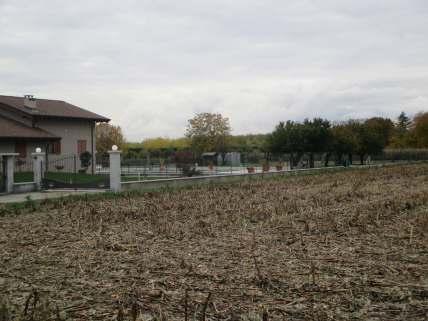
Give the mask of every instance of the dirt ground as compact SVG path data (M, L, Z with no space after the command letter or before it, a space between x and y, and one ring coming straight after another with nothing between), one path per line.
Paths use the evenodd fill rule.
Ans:
M308 176L292 177L232 185L214 186L95 201L59 202L44 206L36 212L0 218L0 295L14 313L30 310L34 294L55 308L56 320L277 320L428 320L428 165L411 165Z

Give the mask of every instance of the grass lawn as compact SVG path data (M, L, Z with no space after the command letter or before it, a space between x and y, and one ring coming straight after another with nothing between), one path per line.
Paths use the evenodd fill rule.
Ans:
M34 180L34 176L33 172L15 172L14 175L14 180L16 183L31 182Z
M48 172L44 175L46 179L54 180L59 182L68 183L72 182L76 184L77 183L83 183L81 184L90 183L97 183L104 182L108 177L108 175L95 175L83 173L77 173L55 172Z
M108 177L108 175L95 175L83 173L78 173L56 172L48 172L45 174L45 178L48 179L64 183L68 183L72 182L76 184L83 183L81 184L90 183L100 183L105 181ZM28 182L32 182L34 180L34 176L33 172L15 172L14 177L16 183Z

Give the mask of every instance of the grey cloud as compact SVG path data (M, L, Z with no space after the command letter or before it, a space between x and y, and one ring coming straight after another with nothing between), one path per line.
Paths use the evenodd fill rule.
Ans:
M428 92L428 2L421 0L380 0L376 1L310 0L281 1L277 0L216 0L211 1L133 0L111 1L0 0L0 92L7 94L33 93L37 96L66 99L109 116L122 126L130 139L137 140L150 136L178 136L183 133L186 122L195 112L206 111L221 112L230 117L235 133L270 131L279 119L299 119L316 116L338 119L366 117L377 114L394 117L403 109L413 113L427 108Z

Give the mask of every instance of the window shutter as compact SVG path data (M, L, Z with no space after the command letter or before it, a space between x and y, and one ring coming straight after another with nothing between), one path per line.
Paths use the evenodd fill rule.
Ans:
M78 140L77 145L77 149L78 155L81 155L83 152L87 151L87 144L86 140Z
M16 142L15 145L15 152L18 153L20 158L26 158L27 156L27 146L25 142Z

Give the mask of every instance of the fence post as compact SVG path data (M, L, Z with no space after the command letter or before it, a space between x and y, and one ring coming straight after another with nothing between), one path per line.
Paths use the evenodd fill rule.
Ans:
M35 152L31 154L33 158L33 166L34 180L36 187L37 190L41 190L42 186L43 170L43 164L45 156L45 153L41 152L41 148L36 148L36 152Z
M14 174L15 160L15 156L16 156L20 155L17 153L6 153L2 155L1 156L5 158L5 162L6 168L5 167L6 173L6 181L5 183L6 193L13 193L14 189Z
M117 146L113 145L111 151L108 151L109 155L110 167L109 165L110 173L110 190L113 192L120 192L121 190L121 151L119 151Z

